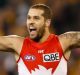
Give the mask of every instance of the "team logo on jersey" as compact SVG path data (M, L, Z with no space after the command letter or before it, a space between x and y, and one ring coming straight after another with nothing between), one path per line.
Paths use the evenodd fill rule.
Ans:
M59 52L55 52L57 53L44 54L43 55L43 61L46 62L52 62L59 61L60 60L59 56Z
M25 59L25 60L29 61L33 61L37 58L33 55L29 54L24 57Z

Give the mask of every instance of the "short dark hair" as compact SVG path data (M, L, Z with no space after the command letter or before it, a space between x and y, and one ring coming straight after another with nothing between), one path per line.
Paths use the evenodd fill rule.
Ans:
M37 4L33 5L30 9L36 8L34 9L40 9L44 11L44 15L43 13L44 18L49 19L53 18L52 17L52 12L49 6L48 6L44 4Z

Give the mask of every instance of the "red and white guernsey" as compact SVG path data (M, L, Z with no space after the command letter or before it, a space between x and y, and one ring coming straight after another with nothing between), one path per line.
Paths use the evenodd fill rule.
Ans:
M66 75L67 68L66 66L66 62L63 57L63 52L57 36L53 34L50 34L50 35L46 41L42 43L39 43L35 42L28 38L25 39L23 45L21 53L20 57L21 55L21 57L18 63L19 75Z

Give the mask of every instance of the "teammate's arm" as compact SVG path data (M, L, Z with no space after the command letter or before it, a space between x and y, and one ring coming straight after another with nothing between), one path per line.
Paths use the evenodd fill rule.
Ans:
M76 31L70 31L72 32L67 32L63 34L59 35L59 39L64 52L66 49L67 51L67 47L68 48L71 46L76 45L80 46L80 32L78 31L74 32Z

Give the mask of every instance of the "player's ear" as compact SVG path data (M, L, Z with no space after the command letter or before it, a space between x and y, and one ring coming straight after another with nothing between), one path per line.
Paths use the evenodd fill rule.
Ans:
M46 26L49 27L51 22L51 19L47 19L46 22Z

